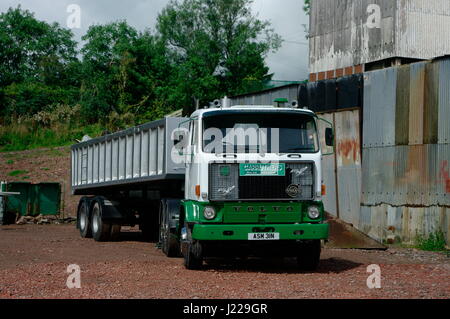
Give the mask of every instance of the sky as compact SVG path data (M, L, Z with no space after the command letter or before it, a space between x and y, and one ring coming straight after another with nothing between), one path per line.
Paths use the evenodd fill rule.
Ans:
M154 29L158 14L167 4L170 0L0 0L0 12L4 12L10 7L16 7L20 4L22 8L34 12L37 19L46 21L50 23L57 22L66 28L67 21L71 13L67 11L70 4L77 4L81 10L81 27L72 29L76 40L80 42L81 36L85 34L91 24L103 24L119 20L125 20L131 25L139 30ZM308 48L304 26L308 24L308 18L302 10L303 0L254 0L252 7L253 11L260 19L270 21L274 29L285 41L280 49L275 53L268 54L267 63L270 68L270 72L274 73L274 80L281 80L292 81L303 80L308 77Z

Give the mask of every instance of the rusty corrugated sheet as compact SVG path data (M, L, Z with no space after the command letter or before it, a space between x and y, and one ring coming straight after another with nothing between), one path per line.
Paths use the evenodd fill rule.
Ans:
M310 34L310 67L312 73L327 71L374 61L382 60L395 55L395 13L396 3L391 0L374 1L370 0L314 0L311 5ZM381 13L381 19L380 28L367 28L367 21L370 15L367 11L373 3L380 5Z
M395 145L409 145L409 116L410 94L410 66L406 65L398 68L397 79L396 102L396 108L395 135Z
M361 196L361 151L360 128L360 110L340 112L335 113L336 147L337 179L339 217L346 222L358 225L359 221Z
M426 145L396 146L381 148L370 148L364 149L363 160L363 170L362 203L366 205L372 205L389 204L395 206L430 206L437 205L450 206L450 144L430 144Z
M430 59L442 56L450 53L450 39L447 32L450 28L450 1L442 0L397 0L397 21L396 26L397 30L396 35L397 56L424 59Z
M442 144L446 143L450 143L450 59L447 59L436 62L439 66L439 102L438 135L438 142Z
M398 68L389 68L389 69L367 72L364 75L364 108L363 147L382 147L395 145L395 140L396 98L397 78Z
M450 208L433 206L431 207L395 207L385 204L375 206L362 206L360 223L358 226L359 229L373 238L380 241L384 241L389 239L400 240L405 243L416 244L417 236L422 235L428 235L439 231L443 232L448 244L450 241Z
M421 63L416 63L411 65L410 80L410 101L409 124L409 145L416 145L423 144L423 133L424 123L423 119L424 111L425 77L425 73L427 61Z
M439 63L426 63L425 76L424 103L424 131L423 136L424 144L434 144L438 143L438 126L439 104Z
M313 0L310 17L310 65L311 73L323 72L393 58L433 59L450 53L450 38L447 33L450 28L450 1L442 0L333 0ZM375 11L373 5L379 6L381 15L374 20L380 21L379 25L373 24Z

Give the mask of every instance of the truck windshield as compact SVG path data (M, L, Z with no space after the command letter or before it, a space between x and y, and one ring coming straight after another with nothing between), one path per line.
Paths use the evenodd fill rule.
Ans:
M204 118L203 123L203 151L207 153L313 153L318 152L319 148L316 124L312 115L303 114L272 112L247 113L238 112L237 113L210 115Z

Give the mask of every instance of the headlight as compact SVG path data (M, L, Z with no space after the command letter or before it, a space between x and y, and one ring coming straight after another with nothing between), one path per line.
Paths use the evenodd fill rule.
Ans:
M308 209L308 215L310 219L317 219L321 216L319 208L316 206L310 206Z
M216 212L214 208L209 206L206 206L204 210L204 215L205 219L210 220L212 220L216 218Z

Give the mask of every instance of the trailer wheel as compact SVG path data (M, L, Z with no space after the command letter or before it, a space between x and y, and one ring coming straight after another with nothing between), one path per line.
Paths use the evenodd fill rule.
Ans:
M78 225L80 232L81 237L84 238L92 238L92 234L91 225L88 212L88 205L86 201L85 200L81 200L78 211Z
M202 268L203 262L203 256L202 247L201 243L192 239L191 231L187 224L186 226L185 224L184 229L186 232L186 239L183 243L184 248L183 250L184 264L187 269L192 270L198 270Z
M316 270L318 266L320 261L321 247L321 240L313 240L305 243L302 243L300 247L299 252L297 259L299 267L302 270L308 271L312 271Z
M110 237L112 241L117 241L119 239L121 230L121 225L119 224L115 224L111 225L111 232Z
M160 212L161 219L160 226L160 238L161 248L163 252L167 257L171 258L180 257L180 247L176 236L171 229L169 220L170 216L169 209L167 201L161 201Z
M96 201L92 208L92 233L94 240L98 241L99 242L106 241L110 239L111 231L111 225L107 223L105 223L102 219L101 211L101 207L100 202Z

